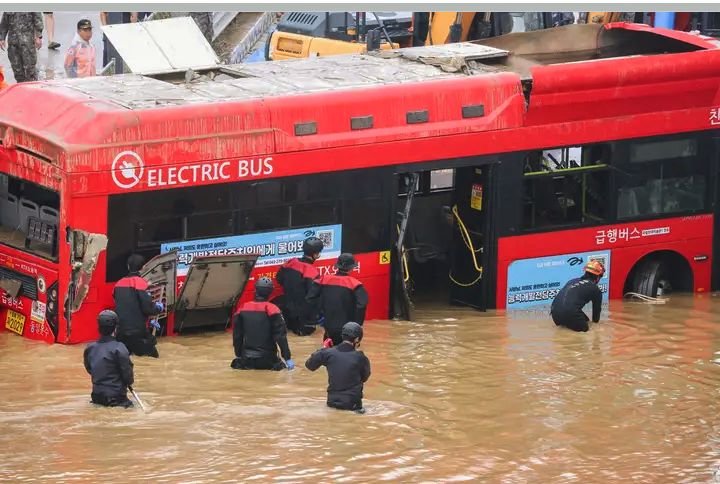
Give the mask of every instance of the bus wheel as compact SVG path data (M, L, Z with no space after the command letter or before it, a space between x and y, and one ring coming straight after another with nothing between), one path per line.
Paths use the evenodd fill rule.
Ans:
M677 291L692 291L693 286L692 277L692 271L687 261L680 255L674 252L666 251L662 253L651 254L640 260L633 269L626 283L624 293L633 292L652 297L664 296Z

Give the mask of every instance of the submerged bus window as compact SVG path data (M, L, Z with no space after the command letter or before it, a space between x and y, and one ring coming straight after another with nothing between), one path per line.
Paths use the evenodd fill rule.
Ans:
M598 172L570 173L560 176L546 175L534 177L530 177L525 180L525 204L524 227L530 229L572 224L581 224L606 221L608 216L607 193L609 174L608 170Z
M663 140L648 142L634 142L630 146L628 163L623 163L621 169L616 176L617 194L617 219L630 219L636 217L675 214L701 211L708 209L708 181L710 162L699 153L699 142L695 139L681 139L677 140Z
M0 242L19 249L25 250L45 258L56 260L59 228L59 194L36 184L4 174L0 174Z
M126 259L133 252L138 252L147 258L157 255L163 243L285 230L335 224L342 224L343 249L355 252L385 250L389 236L387 209L383 202L384 184L383 171L364 170L338 172L297 177L249 182L240 182L202 187L177 188L159 191L113 195L109 197L108 218L107 280L112 283L126 274Z
M605 222L609 216L607 200L608 198L610 173L608 167L611 151L609 144L594 145L553 149L529 153L526 159L524 169L524 207L523 226L527 229L535 229L556 226Z

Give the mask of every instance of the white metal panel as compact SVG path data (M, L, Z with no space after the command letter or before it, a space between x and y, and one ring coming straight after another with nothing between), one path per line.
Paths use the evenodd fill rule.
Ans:
M130 70L138 74L153 74L176 71L183 71L189 68L198 69L215 67L220 63L214 51L190 16L143 22L102 26L102 30L119 53Z

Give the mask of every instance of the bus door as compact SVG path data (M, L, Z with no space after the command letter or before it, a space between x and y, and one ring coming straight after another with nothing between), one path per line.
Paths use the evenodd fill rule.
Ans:
M487 309L487 298L483 289L485 276L484 271L488 241L487 235L489 219L488 212L488 182L492 164L479 167L464 167L456 169L455 186L450 209L453 220L453 236L450 254L450 269L449 273L450 285L450 302L483 310Z

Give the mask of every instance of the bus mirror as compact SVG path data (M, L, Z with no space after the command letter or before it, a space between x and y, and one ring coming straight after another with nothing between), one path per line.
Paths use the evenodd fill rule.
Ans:
M80 308L88 292L92 275L96 267L100 253L106 249L108 241L107 236L100 234L95 234L77 230L73 230L73 244L74 258L80 262L77 268L73 270L73 283L75 289L71 305L71 312L74 313Z
M84 257L86 249L86 239L84 231L74 230L72 239L73 247L73 256L74 260L82 260Z

